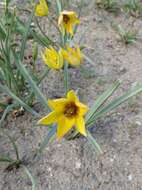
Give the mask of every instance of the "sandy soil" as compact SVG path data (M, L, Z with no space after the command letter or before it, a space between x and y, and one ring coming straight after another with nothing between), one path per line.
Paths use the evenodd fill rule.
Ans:
M80 138L73 141L62 140L61 142L54 141L46 148L40 159L34 159L33 154L47 132L47 129L43 127L39 128L35 128L37 120L27 113L24 115L14 120L10 115L5 122L5 127L15 139L19 147L20 156L26 161L28 167L37 181L37 190L127 190L142 190L142 143L141 139L142 133L142 98L140 94L137 97L132 99L116 110L112 115L108 115L97 122L96 127L93 132L95 137L103 150L103 155L94 154L91 147L88 143L85 138ZM81 18L81 24L79 28L79 36L76 40L82 39L81 44L85 44L86 48L84 52L94 60L94 66L91 66L85 61L82 69L70 69L71 77L71 86L74 90L79 89L80 98L86 103L90 105L94 102L97 96L106 89L111 83L117 79L121 79L123 82L121 87L114 96L117 96L133 85L142 82L142 31L140 27L142 23L141 19L129 18L122 13L117 16L102 10L97 9L92 0L90 5L84 5L84 11ZM9 172L5 171L6 164L0 164L0 190L31 190L31 183L23 171L23 168ZM44 82L42 86L44 93L50 98L63 95L64 90L62 84L62 72L51 71L48 77ZM118 35L112 26L112 23L119 23L126 27L130 27L133 20L135 28L138 32L138 40L135 44L126 46L120 39ZM9 141L0 135L0 153L8 152L14 154ZM58 84L56 81L60 81Z

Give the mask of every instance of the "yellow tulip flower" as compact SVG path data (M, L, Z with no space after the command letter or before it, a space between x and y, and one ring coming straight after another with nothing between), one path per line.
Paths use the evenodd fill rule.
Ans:
M79 19L77 18L77 14L75 12L71 11L62 11L60 14L58 21L58 24L60 28L64 31L65 31L70 34L73 35L73 27L75 24L79 24Z
M46 0L40 0L38 4L36 5L35 10L35 15L38 16L42 16L40 17L44 16L47 16L48 14L48 6Z
M83 135L85 136L87 135L85 127L85 122L83 117L86 113L88 111L88 107L80 102L75 93L73 90L72 90L67 93L67 97L65 98L56 99L52 100L48 100L48 104L49 106L53 111L46 116L39 120L38 123L39 124L45 125L49 125L53 123L57 123L57 138L59 139L63 137L71 128L75 126L78 131Z
M67 47L65 51L65 49L61 49L62 54L64 59L67 61L68 61L68 63L74 66L79 66L83 58L83 55L80 50L79 46L74 47L72 48L68 46Z
M47 64L49 68L59 70L57 69L61 69L63 65L63 56L60 49L59 51L60 52L56 51L53 47L49 48L45 48L45 51L41 53L42 58L45 63L46 64Z

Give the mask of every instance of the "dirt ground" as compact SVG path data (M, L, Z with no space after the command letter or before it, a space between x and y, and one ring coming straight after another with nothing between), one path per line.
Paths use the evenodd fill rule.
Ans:
M37 183L37 190L142 190L142 109L142 94L137 96L118 108L113 114L109 115L96 122L96 127L93 132L96 139L104 153L100 155L95 154L84 137L71 141L63 140L58 142L55 140L48 145L40 159L33 159L34 153L47 132L46 128L42 127L35 127L37 120L28 113L16 119L9 116L5 122L5 127L17 141L21 157L27 162L27 165L35 178ZM142 22L141 18L128 18L125 14L121 12L116 16L103 10L96 8L94 2L90 0L90 4L84 4L84 10L81 17L81 24L79 27L79 32L76 38L77 41L81 40L81 44L86 46L84 52L94 61L94 65L91 65L85 60L82 69L70 68L71 80L71 86L74 90L79 89L79 93L82 100L90 106L95 100L97 96L103 92L111 83L117 79L123 80L122 86L114 96L118 96L130 87L142 82L142 29L141 31ZM5 171L6 164L0 164L0 190L31 190L31 182L23 171L23 168L9 172ZM42 86L44 94L51 98L58 96L62 96L64 91L61 80L63 79L61 72L50 71L48 78L44 82ZM138 39L136 43L131 45L125 45L120 39L117 33L112 27L112 23L120 24L126 28L132 27L132 22L134 27L138 32ZM2 135L0 138L0 153L8 152L13 155L13 149L8 141Z

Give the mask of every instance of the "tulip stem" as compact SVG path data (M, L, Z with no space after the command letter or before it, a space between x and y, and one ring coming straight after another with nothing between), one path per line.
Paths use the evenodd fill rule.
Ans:
M69 90L69 77L68 68L68 64L65 60L64 67L64 83L65 93L66 95Z

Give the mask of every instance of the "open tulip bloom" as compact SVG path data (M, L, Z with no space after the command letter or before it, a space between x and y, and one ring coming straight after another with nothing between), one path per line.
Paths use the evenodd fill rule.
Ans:
M38 124L47 125L49 125L53 123L57 123L57 138L59 139L63 137L66 133L68 133L71 128L75 126L78 132L85 136L87 135L85 127L84 115L87 113L88 109L88 107L80 102L75 93L73 90L72 90L67 93L67 97L53 100L48 100L48 104L49 106L52 110L52 112L38 121Z
M73 26L77 24L79 24L79 20L76 13L72 11L62 11L60 14L58 21L58 24L61 29L61 30L65 31L65 32L70 34L73 35Z

